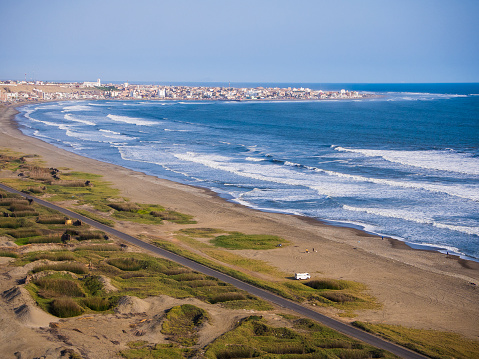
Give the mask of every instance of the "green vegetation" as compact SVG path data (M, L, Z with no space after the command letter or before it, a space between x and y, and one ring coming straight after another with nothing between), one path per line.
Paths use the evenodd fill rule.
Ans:
M198 339L198 330L203 324L209 320L208 315L203 309L189 304L185 304L179 306L173 307L167 314L162 326L162 333L168 336L169 339L182 345L183 346L192 346L196 344Z
M193 350L185 348L181 348L176 344L162 344L150 345L142 341L137 342L132 342L129 346L133 349L124 350L120 352L120 355L128 359L148 358L169 359L180 359L189 358L192 351Z
M107 311L114 308L119 298L126 295L131 295L143 298L156 295L167 295L178 298L195 297L210 303L219 303L223 306L230 308L263 310L272 309L269 304L252 296L230 285L223 283L212 277L191 271L177 264L167 260L138 253L127 253L116 250L94 250L100 246L92 244L88 246L82 246L73 252L64 251L48 252L32 252L19 257L16 261L20 266L43 259L56 260L65 260L60 263L42 264L32 270L32 273L46 272L44 276L33 280L26 286L40 307L56 316L63 304L70 309L72 300L82 309L82 313L87 313L93 311ZM98 276L107 277L118 290L112 293L106 293ZM53 303L57 298L70 297L70 301ZM69 309L61 312L63 317L70 313L78 313Z
M80 263L58 263L56 264L48 264L42 265L37 267L32 270L32 273L36 273L38 272L51 270L54 271L66 271L71 272L77 274L84 274L88 273L88 269L87 268L84 264Z
M248 235L236 232L232 234L226 235L221 235L211 240L211 243L216 246L225 248L230 249L254 249L258 250L267 249L272 249L286 244L288 242L283 239L277 236L271 235Z
M395 358L395 356L385 351L367 345L343 335L308 319L299 319L292 321L292 329L283 327L273 327L260 317L252 316L242 320L237 327L219 338L206 348L205 358L212 359L235 358L325 358Z
M164 207L157 205L148 205L125 202L120 203L110 203L108 206L114 209L113 217L122 220L128 220L139 223L150 224L161 224L165 220L179 224L193 224L197 221L192 220L192 216L184 214L174 211L165 209Z
M378 324L373 324L356 321L353 325L368 332L373 333L386 339L432 358L443 359L455 358L459 359L474 358L478 358L479 348L479 341L468 339L454 333L408 328L396 325Z
M325 279L314 281L304 282L287 280L287 275L278 271L263 262L245 258L226 251L217 249L207 244L199 242L188 236L179 234L178 239L208 256L224 263L222 264L168 242L155 240L153 244L168 250L229 275L289 299L318 306L331 306L343 311L339 315L348 316L354 316L353 310L378 308L379 306L374 299L365 293L366 286L356 282ZM224 264L230 264L256 272L270 274L271 280L260 279L241 271L232 268ZM196 230L190 231L198 237L198 233L209 236L211 234ZM180 231L184 234L187 231ZM314 288L317 284L318 288Z
M18 258L18 254L15 253L15 252L8 250L0 250L0 257L5 257Z

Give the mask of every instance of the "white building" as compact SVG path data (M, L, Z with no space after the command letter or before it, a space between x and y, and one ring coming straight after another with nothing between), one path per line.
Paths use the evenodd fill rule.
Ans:
M101 82L100 79L97 79L97 82L84 82L82 86L83 87L99 87L101 86Z

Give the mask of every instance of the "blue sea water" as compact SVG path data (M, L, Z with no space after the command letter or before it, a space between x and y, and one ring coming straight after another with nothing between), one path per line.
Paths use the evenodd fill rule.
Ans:
M281 87L300 86L326 90L342 88L375 93L381 97L359 100L280 102L232 102L218 101L196 102L168 101L81 101L33 104L22 107L17 120L23 132L75 153L182 183L209 188L225 198L257 209L303 215L337 223L359 226L368 231L401 239L413 244L430 246L478 259L479 252L479 84L274 84Z

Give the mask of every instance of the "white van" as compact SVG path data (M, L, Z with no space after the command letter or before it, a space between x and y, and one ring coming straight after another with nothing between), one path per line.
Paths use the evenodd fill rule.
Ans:
M309 273L295 273L295 279L298 280L303 280L310 279L311 277Z

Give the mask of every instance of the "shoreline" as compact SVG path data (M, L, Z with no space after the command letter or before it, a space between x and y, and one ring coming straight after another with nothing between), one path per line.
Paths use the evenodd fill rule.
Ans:
M81 171L101 174L126 197L135 202L156 203L194 216L199 223L188 227L209 227L251 233L277 234L293 243L282 250L258 251L245 250L236 252L248 258L263 260L288 273L307 271L318 277L320 276L351 280L366 284L369 293L377 298L383 305L382 309L362 311L355 319L359 320L457 332L471 338L479 338L479 331L474 319L479 317L479 292L472 283L479 284L479 263L452 255L446 256L438 251L413 249L403 242L393 238L384 238L356 228L336 226L313 218L286 214L266 212L226 200L211 190L182 184L162 179L115 165L83 157L55 147L45 142L22 134L15 120L17 110L12 106L19 107L29 103L21 103L11 106L0 107L0 143L2 147L29 154L38 154L49 166L74 168ZM168 224L158 230L160 235L170 238L178 227ZM306 248L316 248L315 253L304 254Z
M216 196L220 199L224 200L233 204L239 205L252 210L262 212L296 216L309 218L322 224L340 228L350 228L358 230L370 235L380 237L390 241L394 241L401 242L401 245L394 245L397 247L406 247L413 250L426 251L433 251L445 255L454 256L463 260L475 262L479 263L479 258L475 258L454 250L455 248L442 247L434 244L417 244L400 237L367 230L367 224L363 225L352 222L330 220L321 218L309 217L305 215L284 212L272 209L257 208L239 203L232 198L230 199L206 187L197 186L180 182L176 182L180 184L211 192L211 196ZM40 103L72 101L76 102L87 101L91 100L55 100L45 101L26 101L13 105L8 106L14 108L16 112L12 117L10 121L12 126L21 132L18 122L15 120L15 116L21 112L17 108L28 105ZM258 100L252 100L249 99L240 101L251 102L287 102L291 100L276 100L272 99ZM125 99L128 101L151 101L155 102L170 101L176 101L176 100L150 99L141 100L135 99ZM168 181L175 181L159 177L142 171L124 167L124 168L150 176ZM291 102L329 101L337 99L308 100L300 99L296 100L292 99ZM206 101L237 102L237 100L210 100L206 99ZM111 162L104 162L96 159L88 158L93 160L111 164L112 165L121 166ZM384 97L380 95L374 95L362 99ZM337 100L349 100L346 98L340 98ZM201 102L200 100L184 100L186 101L196 101ZM122 101L118 99L110 99L113 101ZM110 101L108 100L98 100L101 101Z

